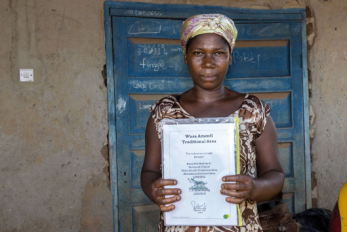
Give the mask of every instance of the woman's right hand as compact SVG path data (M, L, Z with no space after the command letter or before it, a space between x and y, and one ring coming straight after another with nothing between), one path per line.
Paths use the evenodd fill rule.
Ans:
M171 179L165 179L159 178L151 185L152 195L154 199L156 204L159 205L161 211L163 212L167 212L171 211L176 208L174 207L176 206L171 203L174 203L181 200L181 190L177 188L163 188L166 186L172 185L176 185L178 181ZM165 197L167 196L172 196L170 197Z

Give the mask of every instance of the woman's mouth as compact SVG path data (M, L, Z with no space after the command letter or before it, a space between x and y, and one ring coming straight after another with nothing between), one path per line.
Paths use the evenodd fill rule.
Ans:
M218 77L215 75L202 75L201 78L202 80L207 81L212 81Z

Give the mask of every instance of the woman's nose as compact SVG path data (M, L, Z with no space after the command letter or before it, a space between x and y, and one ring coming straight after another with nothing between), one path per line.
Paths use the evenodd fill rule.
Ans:
M213 55L205 55L203 59L203 67L206 68L213 68L215 67L215 63Z

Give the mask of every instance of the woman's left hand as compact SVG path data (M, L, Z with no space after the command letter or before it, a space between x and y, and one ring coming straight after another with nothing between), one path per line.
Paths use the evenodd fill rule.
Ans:
M251 176L244 174L239 174L241 175L236 175L224 176L222 179L224 183L221 186L221 194L229 196L227 198L226 196L226 201L230 203L239 204L252 197L252 194L255 188L255 184L253 179Z

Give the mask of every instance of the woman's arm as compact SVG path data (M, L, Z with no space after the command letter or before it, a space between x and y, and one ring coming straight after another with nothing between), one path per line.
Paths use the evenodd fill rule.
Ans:
M145 140L146 147L145 152L145 157L141 173L141 185L144 192L152 201L160 206L161 211L165 212L173 210L175 208L174 205L170 205L166 206L165 205L173 203L180 200L180 196L181 190L176 188L165 189L164 187L168 185L176 185L178 181L170 179L162 179L160 167L161 163L161 144L157 134L154 121L151 114L148 120L146 129ZM164 197L167 195L174 195L174 196L167 198Z
M221 193L230 196L225 199L231 203L235 203L239 204L248 199L258 201L266 201L271 199L281 191L283 187L285 175L279 160L279 156L277 136L276 129L273 121L270 116L262 134L256 140L257 170L257 178L254 179L248 175L243 174L223 177L223 181L227 182L231 181L236 183L223 183L222 186Z
M278 142L276 128L274 122L270 116L262 134L256 140L257 166L257 179L255 179L255 188L252 193L250 199L258 201L266 201L271 199L275 196L282 190L284 182L285 176L284 171L282 167L279 159Z

